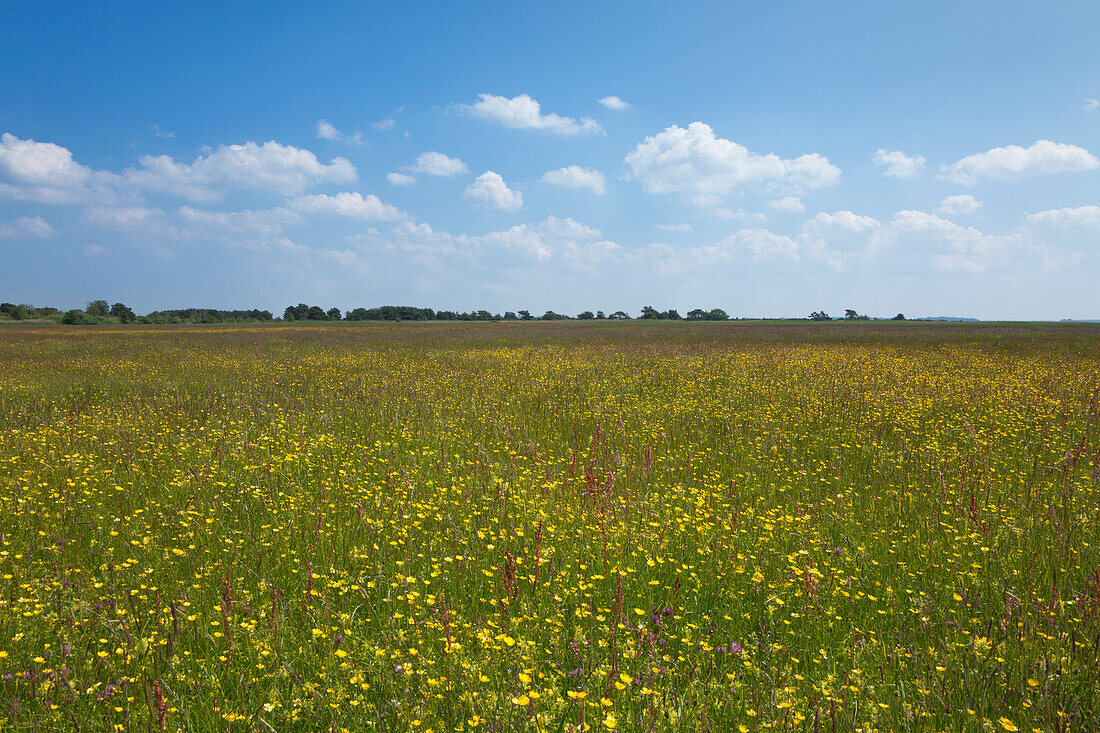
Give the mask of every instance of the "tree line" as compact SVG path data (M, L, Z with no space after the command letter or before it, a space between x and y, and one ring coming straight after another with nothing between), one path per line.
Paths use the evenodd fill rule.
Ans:
M695 308L682 315L675 308L661 311L649 305L644 306L636 318L621 310L609 313L586 310L572 316L548 310L539 316L528 310L506 311L502 314L485 310L469 311L438 310L409 306L358 307L344 312L335 307L327 308L303 303L287 306L279 319L271 311L258 309L227 310L208 308L192 308L157 310L139 316L128 306L120 302L109 305L106 300L93 300L82 309L73 309L63 312L56 308L0 302L0 320L46 320L69 325L218 323L325 321L462 321L466 322L592 320L727 321L732 319L722 308L705 309ZM833 318L823 311L816 311L807 316L811 321L854 320L873 320L848 308L842 318ZM900 313L889 320L905 320L905 316Z

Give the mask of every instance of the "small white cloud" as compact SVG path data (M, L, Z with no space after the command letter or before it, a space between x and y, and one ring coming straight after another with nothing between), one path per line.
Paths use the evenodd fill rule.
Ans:
M1083 107L1084 111L1088 112L1093 111L1100 108L1100 100L1090 98L1085 100Z
M543 114L539 103L527 94L521 94L512 98L489 94L480 94L477 103L458 107L477 117L492 120L512 129L535 129L563 135L571 135L600 132L602 129L598 122L590 118L575 119L551 113Z
M938 211L943 214L952 215L968 214L976 211L982 206L982 202L975 199L975 197L969 194L947 196L941 203Z
M487 171L477 177L474 182L467 187L464 194L465 200L475 204L510 212L514 212L523 206L523 198L521 193L509 188L500 175L492 171Z
M364 143L361 133L357 131L355 134L350 136L343 133L333 125L324 119L319 119L315 126L316 136L321 139L344 142L355 144L360 144Z
M323 119L319 119L315 126L316 134L319 139L334 140L338 140L342 135L337 128L327 121Z
M964 157L952 165L943 167L938 178L966 185L972 185L984 179L1006 181L1046 174L1092 170L1100 168L1100 161L1087 150L1078 146L1053 142L1048 140L1040 140L1026 148L1015 145L1001 147Z
M875 164L886 166L884 173L885 176L901 179L911 179L917 177L924 169L926 162L925 158L921 156L909 156L901 151L888 151L880 148L875 154L874 159Z
M880 222L874 218L856 214L850 211L843 210L830 213L821 212L807 222L805 228L811 230L820 230L828 228L837 228L856 233L872 230L880 226Z
M1074 226L1100 230L1100 206L1088 205L1079 207L1069 207L1043 211L1031 214L1027 217L1027 222L1031 224L1050 224L1058 226Z
M391 131L395 129L396 124L394 118L390 117L376 122L372 124L373 128L380 131Z
M152 125L152 130L155 136L161 138L165 138L170 139L175 137L175 133L171 131L165 131L160 129L157 124Z
M538 226L541 232L553 237L575 240L580 239L595 239L603 233L598 229L583 224L568 217L561 218L551 215Z
M609 109L619 111L629 109L630 105L618 96L608 96L598 100L600 104Z
M767 203L770 207L781 213L801 213L805 211L805 206L799 197L793 196L789 196L769 201Z
M372 194L364 196L357 192L344 192L333 195L307 195L288 202L290 208L299 212L317 214L324 214L362 219L370 221L395 221L402 217L401 212L391 205L383 203L379 198Z
M81 248L84 254L89 257L102 256L107 254L111 251L107 247L96 244L86 244Z
M36 215L32 217L22 216L8 222L0 222L0 238L32 239L52 237L56 235L55 229L45 220L40 216Z
M409 172L434 176L451 177L465 173L469 173L469 168L460 158L453 158L436 151L429 151L419 155L414 164L406 168Z
M597 194L602 195L606 193L605 178L601 172L574 165L546 172L542 177L542 182L574 188L588 188Z
M647 191L654 194L679 193L691 196L715 196L728 194L740 186L768 184L781 185L797 190L837 184L842 172L822 155L807 154L791 159L784 159L773 153L758 154L733 141L716 136L710 126L701 122L692 122L686 129L673 125L657 135L648 137L626 156L625 162Z
M654 227L660 231L673 232L692 232L693 228L689 222L669 225L659 224Z
M386 175L386 178L389 183L394 186L407 186L415 184L417 180L414 176L396 172L392 172Z

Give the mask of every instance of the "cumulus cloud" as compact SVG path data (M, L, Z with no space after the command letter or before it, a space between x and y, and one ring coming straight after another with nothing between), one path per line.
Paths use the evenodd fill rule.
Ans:
M725 195L742 186L765 184L780 185L797 190L837 184L841 171L823 156L813 153L786 160L773 153L758 154L733 141L717 137L710 126L701 122L693 122L686 129L673 125L657 135L648 137L626 156L625 160L632 173L649 193L659 194L674 193L709 196Z
M1030 224L1047 224L1064 227L1071 226L1100 230L1100 206L1087 205L1078 207L1068 207L1059 209L1047 210L1034 213L1027 216L1026 221Z
M82 203L115 200L118 196L115 189L121 180L116 174L91 169L74 161L71 151L57 144L19 138L9 133L4 133L0 138L0 197L51 204Z
M1006 181L1046 174L1092 170L1100 168L1100 161L1083 147L1044 140L1039 140L1029 147L1010 145L967 156L952 165L943 167L939 176L940 179L953 181L965 185L973 185L982 180L997 180Z
M542 114L540 103L525 93L512 98L490 94L481 94L477 103L458 106L473 116L498 122L507 128L518 129L535 129L563 135L574 135L600 132L602 128L596 120L586 117L579 120L550 113Z
M417 180L414 176L396 172L392 172L386 175L386 179L392 186L407 186L415 184Z
M619 111L629 109L630 105L618 96L608 96L598 100L600 104L609 109Z
M574 165L546 172L542 177L542 182L574 188L588 188L597 194L602 195L606 193L605 178L601 172Z
M45 220L40 216L36 215L32 217L22 216L7 222L0 222L0 238L30 239L47 238L57 235L55 229Z
M1100 100L1090 98L1085 100L1083 108L1086 112L1090 112L1100 108Z
M460 158L453 158L437 151L428 151L418 156L414 164L405 168L413 173L445 177L451 177L470 172L467 166Z
M982 206L982 202L975 199L975 197L969 194L947 196L941 203L938 209L940 213L951 215L969 214L976 211Z
M333 195L309 195L297 198L287 203L290 208L301 213L334 215L373 221L393 221L402 218L401 212L393 206L382 202L378 197L372 194L365 196L357 192L343 192Z
M911 179L920 175L926 164L925 158L921 156L909 156L901 151L888 151L880 148L875 154L874 159L875 163L886 167L883 174L888 177L903 179Z
M261 145L254 142L224 146L205 156L201 156L191 163L181 163L168 156L146 156L140 159L141 169L129 169L124 173L128 181L144 189L169 193L197 201L216 200L227 190L265 190L287 195L295 195L318 183L349 183L356 179L356 171L349 161L339 156L326 165L310 151L270 141Z
M500 175L492 171L487 171L480 175L466 189L464 195L465 200L475 204L510 212L514 212L523 206L523 198L521 193L508 187Z
M799 197L793 196L789 196L773 200L767 202L768 206L781 213L801 213L805 211L805 206Z
M139 167L126 169L121 173L94 170L74 161L71 151L59 145L20 139L6 132L0 139L0 197L56 204L113 205L140 201L142 193L153 191L172 194L195 201L216 201L228 190L264 190L293 196L318 183L347 183L356 180L355 168L346 159L338 157L325 165L310 151L270 141L260 145L254 142L224 146L189 163L180 162L167 155L141 157Z

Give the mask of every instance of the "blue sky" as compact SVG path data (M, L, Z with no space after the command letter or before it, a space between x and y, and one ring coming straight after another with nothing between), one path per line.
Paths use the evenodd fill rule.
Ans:
M344 308L400 303L450 309L557 310L721 307L738 316L802 316L814 310L1035 319L1100 318L1100 57L1100 5L1089 3L733 3L333 3L68 3L0 2L0 300L75 308L94 298L124 301L140 312L169 307L282 307L300 301Z

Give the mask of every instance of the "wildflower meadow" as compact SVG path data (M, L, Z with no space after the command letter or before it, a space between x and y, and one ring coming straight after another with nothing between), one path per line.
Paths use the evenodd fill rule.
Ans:
M0 328L0 729L19 731L698 731L1093 731L1100 720L1100 329L1091 325L637 323L569 323L67 328L11 325Z

